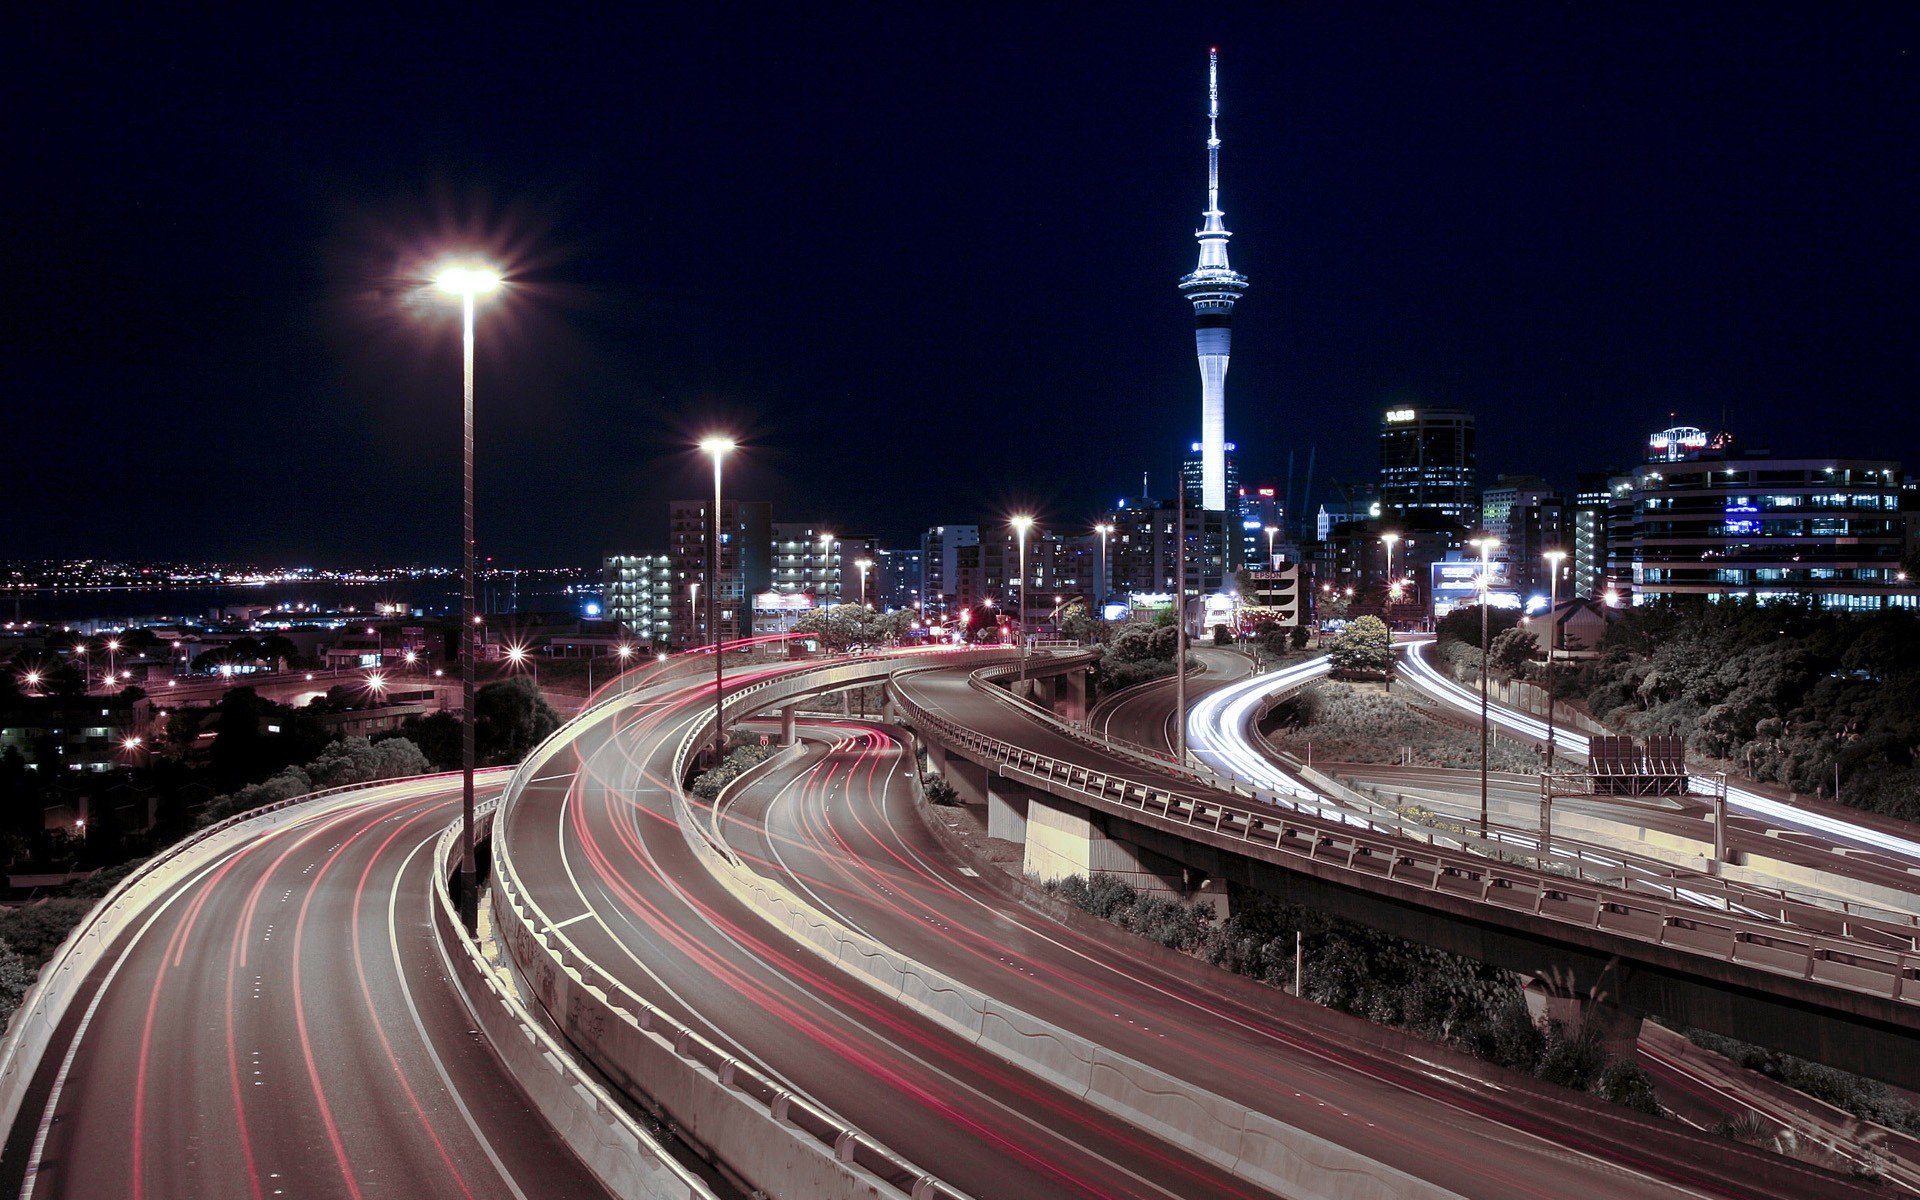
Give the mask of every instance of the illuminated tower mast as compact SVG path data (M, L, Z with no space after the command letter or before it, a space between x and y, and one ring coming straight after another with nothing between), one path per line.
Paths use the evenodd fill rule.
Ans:
M1202 467L1202 507L1210 512L1227 509L1225 455L1224 381L1229 361L1232 311L1237 300L1247 287L1247 279L1229 267L1227 245L1230 234L1224 225L1218 197L1218 161L1220 141L1217 131L1218 110L1217 49L1210 51L1209 82L1208 201L1203 228L1195 233L1200 245L1197 269L1180 280L1179 287L1194 305L1196 321L1196 345L1203 386L1201 441Z

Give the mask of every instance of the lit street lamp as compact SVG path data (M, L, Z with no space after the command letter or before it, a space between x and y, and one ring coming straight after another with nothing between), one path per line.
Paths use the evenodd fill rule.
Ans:
M1482 569L1478 580L1482 631L1482 660L1480 684L1480 833L1483 839L1488 836L1489 674L1489 616L1491 581L1490 553L1499 544L1496 538L1484 537L1470 540L1469 544L1480 551Z
M824 532L820 535L821 549L821 563L819 576L821 589L824 593L828 587L828 580L832 562L832 552L835 536L830 532ZM845 598L838 593L837 580L832 600L837 603Z
M477 656L477 621L474 599L475 548L474 527L474 334L476 298L497 290L502 282L494 271L473 267L451 267L439 273L435 282L443 291L460 299L462 308L463 383L463 592L461 638L457 648L462 664L462 828L459 896L461 912L469 930L477 923L477 874L474 839L475 703L475 660Z
M1276 566L1275 538L1279 530L1279 526L1270 525L1263 527L1267 539L1268 555L1268 567L1273 570Z
M1110 578L1108 550L1108 540L1115 527L1108 523L1099 523L1094 528L1100 539L1099 586L1096 591L1096 606L1103 608L1110 586Z
M723 660L718 614L718 600L721 560L722 465L725 455L735 449L737 444L733 439L723 436L711 436L699 442L699 449L712 457L714 476L714 497L711 527L711 572L708 590L708 628L712 638L715 670L715 718L713 763L717 766L724 758L725 730L722 716Z
M1557 586L1562 563L1567 556L1564 550L1551 550L1542 554L1550 568L1550 599L1547 655L1548 731L1545 766L1548 775L1552 772L1557 738L1555 730L1555 655L1558 638L1557 603Z
M860 574L860 603L867 606L867 580L868 572L874 564L871 559L863 558L855 562Z
M1020 662L1020 680L1024 683L1026 678L1028 650L1024 626L1026 605L1025 592L1027 586L1026 567L1026 555L1027 535L1034 522L1033 516L1023 514L1012 517L1010 523L1015 532L1018 546L1019 597L1015 623L1016 635L1020 640L1021 651Z

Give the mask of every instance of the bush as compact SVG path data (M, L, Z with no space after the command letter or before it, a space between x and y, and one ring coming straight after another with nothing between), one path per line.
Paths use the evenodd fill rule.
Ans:
M922 787L928 801L933 804L943 806L957 806L961 804L961 800L955 788L938 774L927 772L922 777Z
M1394 663L1390 631L1383 621L1374 616L1362 616L1348 623L1335 638L1329 653L1334 670L1344 673L1392 673Z
M1651 1076L1635 1062L1615 1061L1607 1066L1594 1089L1595 1093L1604 1099L1650 1116L1660 1116L1662 1111L1658 1102Z
M0 1028L4 1028L18 1009L22 999L32 984L37 973L37 968L29 964L25 958L11 949L4 941L0 941Z
M771 757L775 752L774 748L757 745L741 745L728 753L719 764L697 776L688 789L693 794L707 801L713 801L724 788L753 766Z
M1324 680L1302 689L1272 709L1273 727L1268 740L1296 757L1304 757L1310 743L1315 762L1398 763L1403 749L1411 750L1413 765L1463 768L1479 766L1479 733L1439 723L1379 685ZM1494 770L1537 771L1539 758L1530 749L1496 737L1490 743L1490 764Z

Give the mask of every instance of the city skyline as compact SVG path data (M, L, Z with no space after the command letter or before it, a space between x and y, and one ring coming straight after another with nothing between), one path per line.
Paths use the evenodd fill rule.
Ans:
M1915 457L1920 418L1896 399L1908 385L1912 250L1893 237L1915 167L1912 80L1898 65L1912 31L1867 18L1764 17L1732 31L1690 14L1639 15L1631 25L1534 12L1469 16L1441 28L1308 13L1195 30L1126 23L1091 34L1055 15L1012 44L968 23L940 31L991 69L964 72L929 54L888 52L915 30L802 30L811 57L786 55L779 29L708 39L699 25L655 26L645 70L616 86L590 70L500 72L471 120L450 73L498 54L481 34L419 62L413 37L365 44L346 28L294 50L265 32L175 35L192 72L151 61L133 28L85 36L97 77L69 110L48 112L27 153L34 187L9 196L12 272L32 299L7 376L24 405L14 555L448 561L453 530L411 514L446 512L457 463L457 336L449 318L411 309L393 275L439 233L506 243L518 292L480 341L481 551L520 561L589 562L608 550L656 544L664 505L700 486L685 434L718 419L742 433L735 492L906 545L921 528L957 515L1035 509L1064 524L1132 491L1142 469L1165 492L1194 429L1186 320L1162 289L1191 263L1195 58L1217 44L1233 63L1233 186L1244 221L1261 229L1237 265L1262 282L1235 365L1233 434L1248 481L1273 479L1317 451L1319 482L1371 476L1374 427L1383 408L1413 402L1473 410L1483 430L1481 473L1570 474L1630 463L1645 432L1680 420L1735 429L1744 444ZM1070 270L1069 291L1002 286L1040 261ZM875 283L870 248L913 265L911 293ZM546 53L602 62L582 32L554 26ZM631 156L594 141L604 122L633 130ZM240 497L269 497L272 516L235 521ZM245 198L230 194L228 165L250 155ZM267 48L273 73L226 66ZM665 51L712 41L717 60ZM99 126L136 94L140 111Z

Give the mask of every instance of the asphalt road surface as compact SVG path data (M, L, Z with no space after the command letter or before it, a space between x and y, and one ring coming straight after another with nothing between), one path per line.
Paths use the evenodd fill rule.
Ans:
M246 842L164 896L152 916L117 945L73 1006L7 1146L7 1180L31 1198L182 1200L229 1197L463 1198L601 1197L605 1191L529 1105L483 1041L447 979L428 920L430 845L459 812L459 779L437 777L375 787Z

